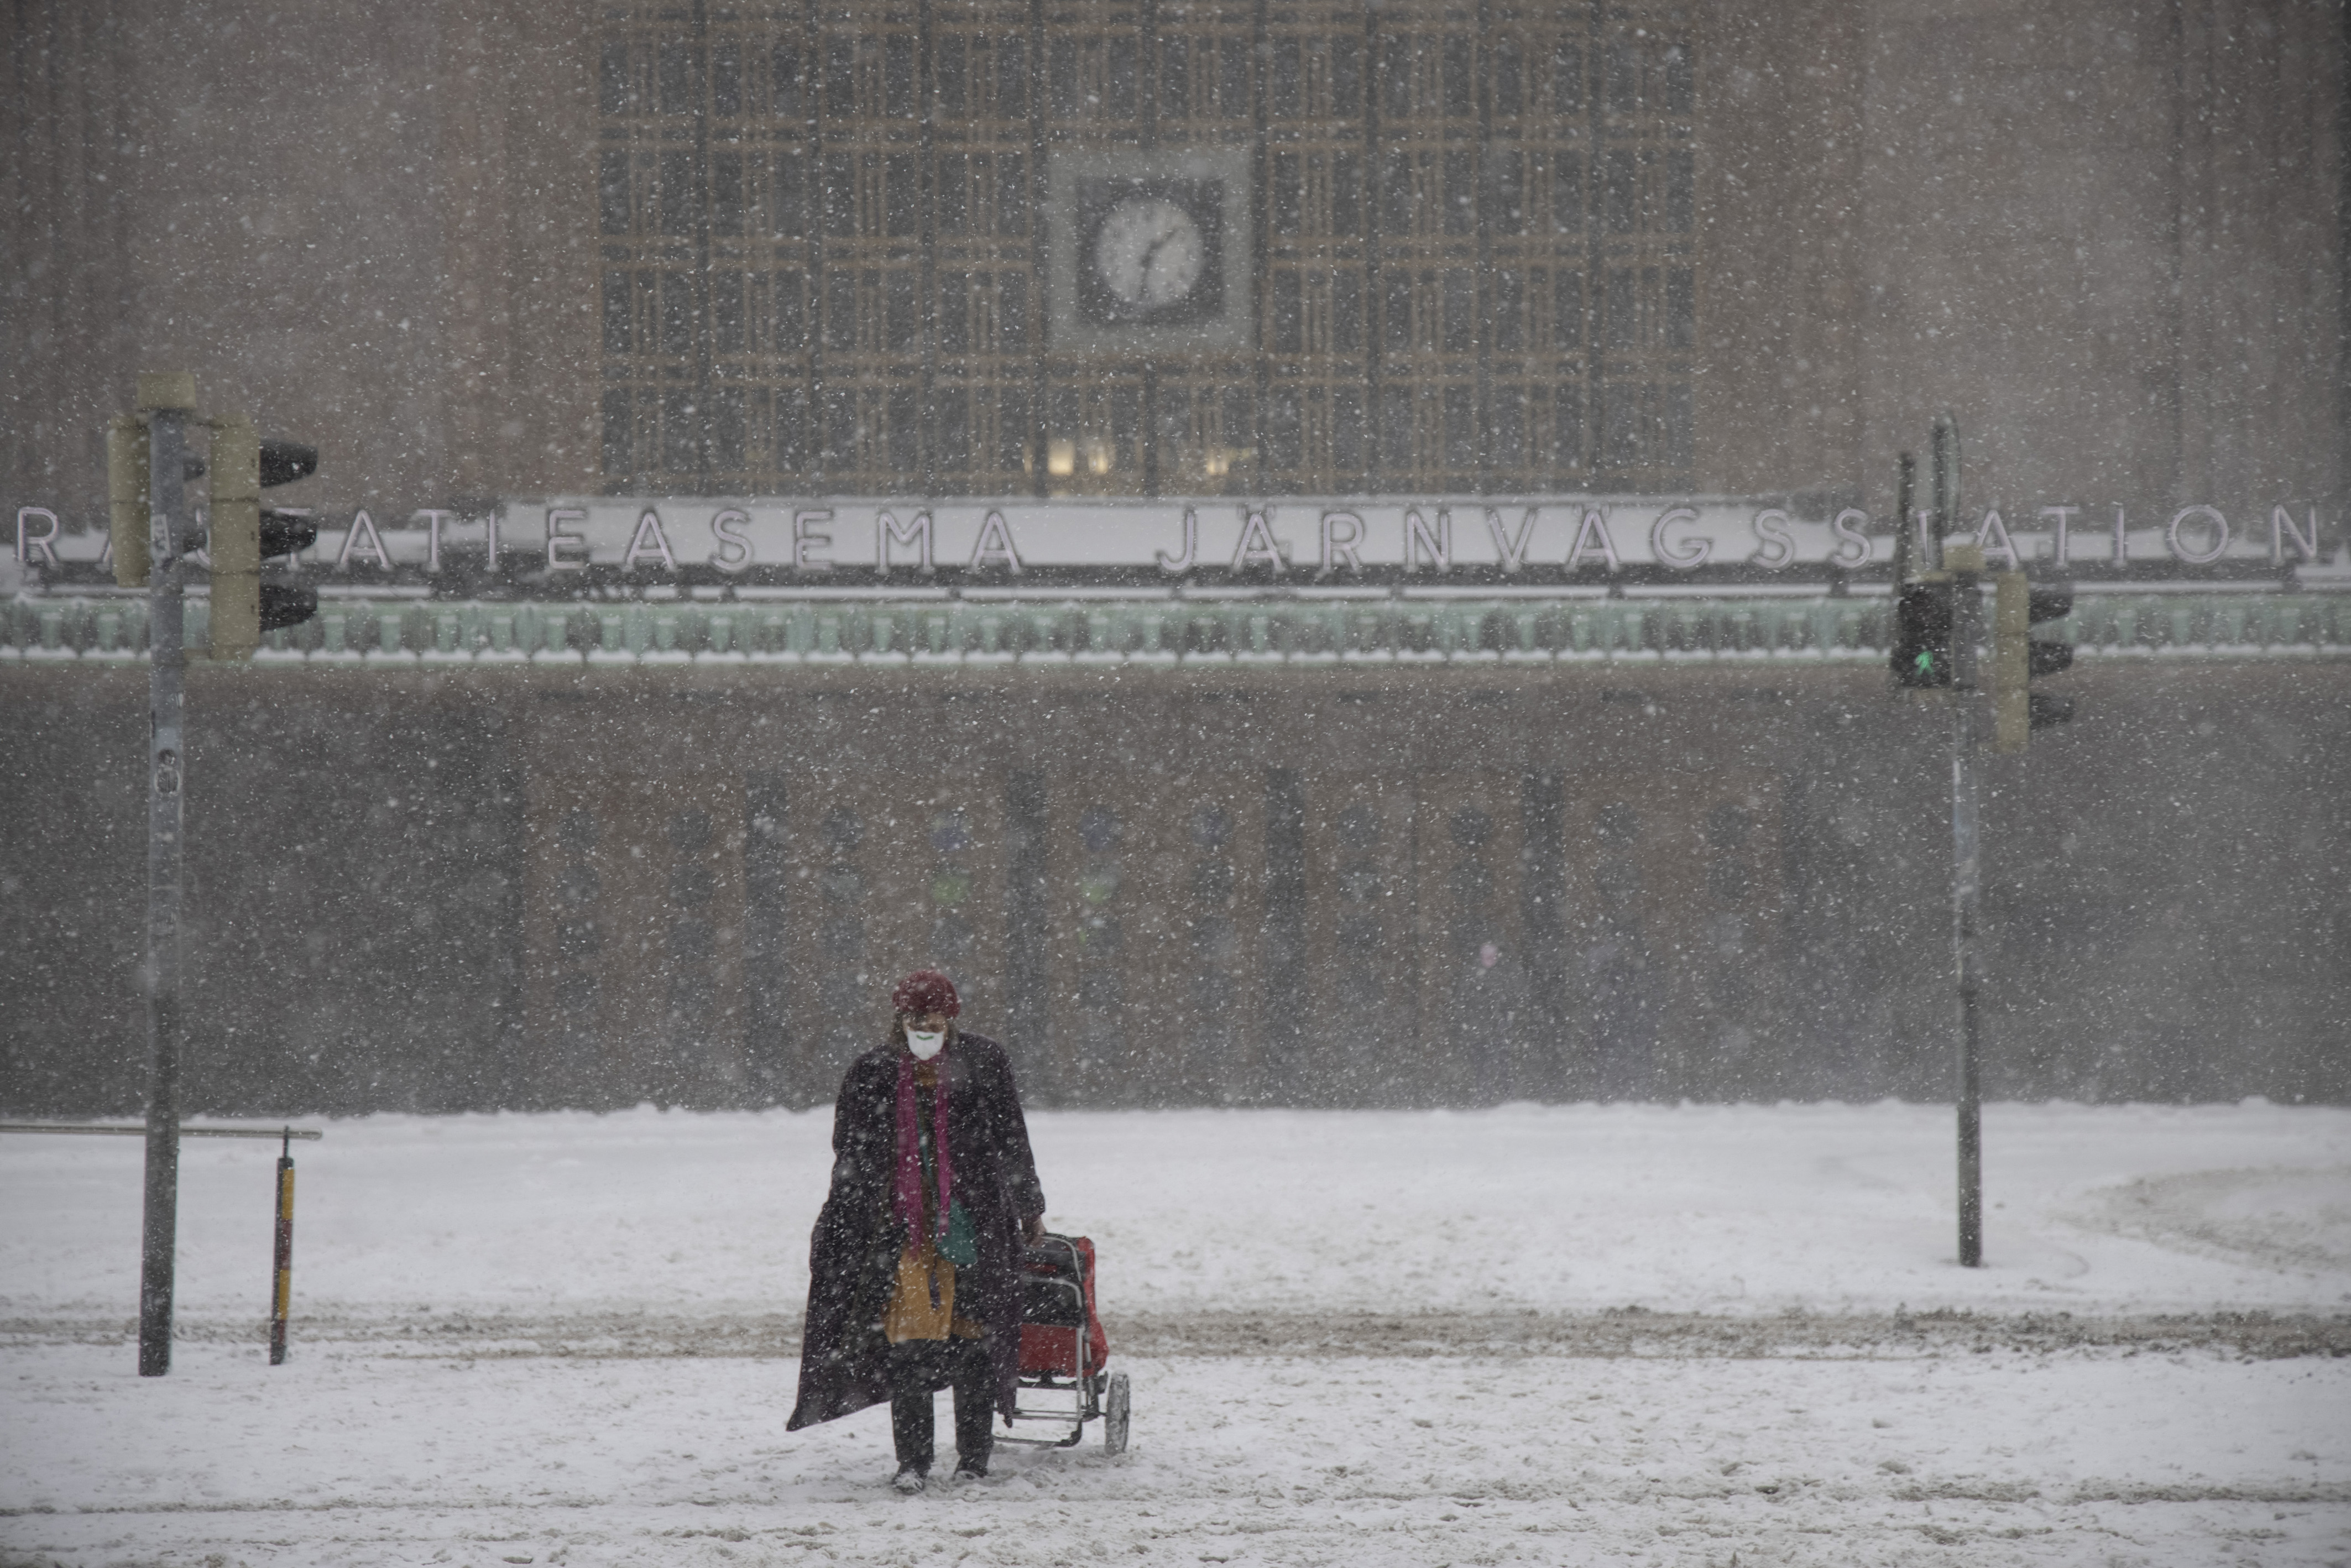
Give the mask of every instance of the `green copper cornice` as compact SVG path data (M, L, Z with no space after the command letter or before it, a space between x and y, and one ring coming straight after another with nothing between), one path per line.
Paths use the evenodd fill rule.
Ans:
M432 664L945 664L1113 663L1145 667L1186 664L1613 661L1876 661L1885 656L1888 601L1881 595L1805 595L1209 597L1010 594L1007 595L657 599L599 601L501 601L360 597L327 599L314 622L266 636L255 664L381 669ZM2057 632L2085 657L2317 657L2351 652L2351 594L2204 591L2084 593ZM23 596L0 604L0 661L143 661L145 602L134 596ZM189 601L186 635L193 647L206 637L204 601Z

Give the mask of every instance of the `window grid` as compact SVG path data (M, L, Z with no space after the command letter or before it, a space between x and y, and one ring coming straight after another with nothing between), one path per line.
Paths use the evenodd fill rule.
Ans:
M1153 134L1162 145L1248 145L1254 137L1255 115L1256 6L1234 0L1157 0L1153 8L1151 67L1146 82Z
M1380 5L1262 0L892 0L892 4L608 8L599 38L598 210L604 484L609 490L1163 493L1671 488L1695 461L1690 378L1705 279L1696 240L1695 79L1687 25L1677 7L1384 0ZM1257 167L1254 353L1139 356L1053 354L1046 342L1040 245L1044 162L1053 147L1247 146Z
M1374 329L1367 204L1371 171L1365 131L1371 40L1360 5L1280 5L1270 9L1264 53L1266 129L1263 163L1266 283L1259 298L1259 338L1269 372L1261 423L1262 470L1256 482L1271 490L1359 491L1373 484L1369 394Z
M1028 491L1040 466L1036 427L1038 368L1041 359L1044 300L1038 251L1041 181L1036 133L1043 108L1037 84L1043 39L1031 36L1028 0L933 0L929 9L928 88L934 147L929 336L931 417L925 421L934 487L949 492L1003 494Z

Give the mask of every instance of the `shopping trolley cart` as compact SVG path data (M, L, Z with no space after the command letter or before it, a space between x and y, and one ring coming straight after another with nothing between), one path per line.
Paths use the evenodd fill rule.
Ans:
M1063 1428L1056 1437L1006 1436L998 1440L1062 1448L1078 1445L1087 1421L1102 1419L1106 1451L1123 1453L1127 1444L1131 1404L1128 1375L1105 1371L1108 1343L1095 1310L1095 1253L1090 1239L1049 1233L1026 1251L1022 1276L1023 1309L1018 1393L1011 1423Z

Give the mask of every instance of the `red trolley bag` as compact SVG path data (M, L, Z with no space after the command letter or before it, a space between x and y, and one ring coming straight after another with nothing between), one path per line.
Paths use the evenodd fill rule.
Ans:
M1109 1345L1095 1308L1095 1251L1090 1239L1048 1234L1026 1251L1021 1284L1023 1300L1019 1390L1012 1423L1032 1422L1061 1429L1057 1437L1006 1437L1001 1440L1071 1448L1081 1440L1086 1421L1102 1418L1106 1450L1115 1455L1126 1447L1131 1405L1127 1375L1105 1371Z

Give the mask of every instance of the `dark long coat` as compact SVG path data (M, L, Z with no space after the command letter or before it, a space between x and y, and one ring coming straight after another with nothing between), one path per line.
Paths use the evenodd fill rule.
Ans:
M862 1053L846 1072L836 1104L831 1190L811 1235L810 1284L798 1401L787 1430L832 1419L890 1398L893 1392L882 1324L906 1228L892 1214L898 1044ZM1023 1223L1046 1210L1023 1116L1006 1051L986 1037L959 1032L939 1058L941 1084L947 1095L954 1197L961 1201L977 1231L977 1265L956 1270L956 1315L986 1325L998 1410L1008 1415L1015 1400L1021 1311L1019 1280Z

